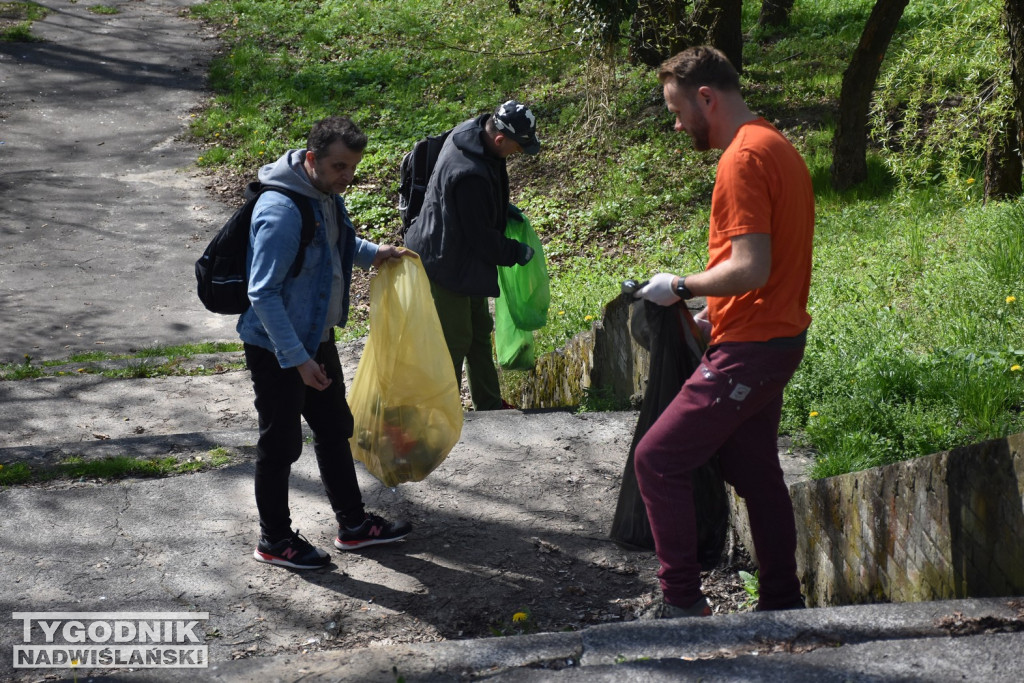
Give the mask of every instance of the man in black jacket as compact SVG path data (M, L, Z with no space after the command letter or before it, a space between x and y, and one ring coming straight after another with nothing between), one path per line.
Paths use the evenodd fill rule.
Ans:
M536 118L526 106L510 99L494 111L456 125L445 142L432 173L421 210L404 237L407 246L419 254L431 283L431 290L459 385L464 361L468 367L470 390L475 410L491 410L503 408L491 344L493 321L488 308L488 297L498 297L497 266L525 265L534 256L530 246L504 236L509 208L509 183L505 160L514 153L538 154L540 147L536 134Z

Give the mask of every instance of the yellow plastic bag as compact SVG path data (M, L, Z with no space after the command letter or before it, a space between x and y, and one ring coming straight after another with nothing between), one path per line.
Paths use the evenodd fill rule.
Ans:
M355 423L351 446L355 458L365 464L367 470L387 486L423 479L443 461L460 438L463 421L462 404L451 361L423 267L418 258L404 257L399 260L385 262L370 284L370 332L352 384L349 400Z

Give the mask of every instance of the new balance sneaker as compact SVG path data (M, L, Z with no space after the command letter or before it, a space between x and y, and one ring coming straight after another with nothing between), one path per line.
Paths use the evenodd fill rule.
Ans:
M366 518L360 526L354 529L348 529L343 526L339 527L339 533L334 542L335 547L341 550L353 550L373 545L390 543L404 538L412 529L411 524L403 521L390 522L377 515L368 513Z
M330 563L330 556L324 551L315 547L296 531L291 537L271 544L261 536L253 555L256 560L265 563L297 569L314 569L324 567Z

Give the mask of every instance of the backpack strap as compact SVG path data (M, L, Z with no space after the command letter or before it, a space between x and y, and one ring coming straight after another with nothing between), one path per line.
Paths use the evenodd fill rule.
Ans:
M275 187L270 189L281 193L289 197L298 208L301 215L301 225L300 246L294 262L291 273L293 277L297 277L303 266L306 247L312 242L315 234L316 222L312 205L312 199L291 190Z
M247 199L257 196L267 191L273 191L284 195L290 199L300 211L301 221L300 247L291 270L292 277L297 277L303 266L306 247L313 241L317 224L313 210L312 199L292 190L284 188L264 185L258 181L252 181L246 186L245 195Z

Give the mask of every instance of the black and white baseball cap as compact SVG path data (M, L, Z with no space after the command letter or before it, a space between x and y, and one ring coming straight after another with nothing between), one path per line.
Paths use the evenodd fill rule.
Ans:
M493 120L496 128L503 134L519 143L525 153L533 155L540 151L540 143L536 135L536 119L529 108L515 100L510 100L498 106L493 115Z

